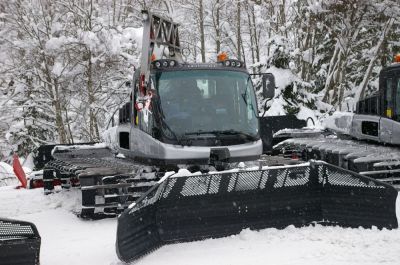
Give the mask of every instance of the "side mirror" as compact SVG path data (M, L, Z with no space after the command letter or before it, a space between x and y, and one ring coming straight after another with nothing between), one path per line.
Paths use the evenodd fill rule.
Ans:
M265 73L263 74L262 75L262 85L263 91L262 93L264 98L268 98L271 99L274 97L275 87L275 79L272 73Z

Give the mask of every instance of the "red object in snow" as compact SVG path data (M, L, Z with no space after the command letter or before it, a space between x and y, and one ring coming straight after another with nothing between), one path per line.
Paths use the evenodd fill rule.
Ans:
M21 185L20 187L26 188L27 186L27 181L25 173L21 165L17 154L14 154L13 159L13 170L15 174L21 183Z

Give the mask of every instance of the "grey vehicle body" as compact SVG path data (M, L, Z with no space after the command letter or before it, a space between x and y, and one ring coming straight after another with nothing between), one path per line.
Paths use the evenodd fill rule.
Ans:
M335 121L335 125L342 134L344 132L357 139L374 141L386 144L400 145L400 63L397 63L383 69L380 74L379 81L379 91L371 96L363 99L358 102L356 111L354 115L350 116L338 116ZM345 128L343 127L350 125L350 128ZM350 117L351 117L351 122L349 122Z
M262 143L259 131L258 111L254 88L250 76L243 62L224 58L215 63L184 63L178 32L178 24L169 19L156 15L144 9L143 14L143 32L142 55L139 69L135 71L130 102L126 104L120 112L120 121L117 134L119 151L126 156L148 164L207 164L212 160L219 160L223 162L230 162L254 160L262 154ZM273 98L275 83L273 74L261 74L262 95L266 98ZM156 54L158 58L154 61Z

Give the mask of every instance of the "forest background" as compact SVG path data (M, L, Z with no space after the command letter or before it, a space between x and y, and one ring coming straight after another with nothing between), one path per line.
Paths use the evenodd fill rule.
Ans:
M24 157L43 143L71 143L102 140L102 133L113 124L118 109L129 97L129 88L124 84L132 79L134 68L139 66L141 46L141 9L147 9L171 18L180 23L180 34L181 44L186 50L186 60L190 62L213 62L221 51L227 52L231 57L245 61L250 72L273 72L277 81L277 90L273 101L268 102L266 115L298 114L305 110L311 111L318 117L324 117L335 111L352 111L358 99L367 96L377 90L379 70L392 63L393 55L400 52L400 4L398 0L212 0L39 0L0 0L0 160L10 160L11 154L16 152ZM260 114L264 112L264 99L259 97Z

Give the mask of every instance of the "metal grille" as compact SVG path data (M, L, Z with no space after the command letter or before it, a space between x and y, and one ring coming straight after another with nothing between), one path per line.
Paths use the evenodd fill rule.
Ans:
M262 171L252 171L248 172L238 173L238 178L235 189L237 191L253 190L258 188L258 185L260 181L262 175Z
M163 193L163 198L167 198L172 189L174 185L177 180L176 178L171 178L173 179L168 179L167 185Z
M210 175L206 176L194 176L186 180L180 194L184 196L191 196L209 194L214 194L218 193L220 183L221 179L221 175Z
M182 190L181 193L184 196L188 196L206 194L207 192L210 180L210 176L200 176L198 177L192 177L186 180Z
M362 178L355 176L348 171L342 170L336 168L333 170L329 168L329 165L327 165L325 171L326 169L326 180L324 180L324 184L327 184L339 186L366 187L364 188L384 189L385 187L375 180L364 177Z
M38 265L39 263L40 249L41 239L35 225L32 223L22 221L7 219L0 219L0 265L20 265L25 264Z
M231 176L229 181L228 190L227 188L228 192L229 192L233 191L236 183L237 178L237 174L235 173L236 174L232 174L232 176Z
M14 223L0 220L0 240L14 239L23 238L35 238L36 236L34 231L30 225L24 224Z
M216 175L211 175L211 178L209 186L209 191L208 189L209 194L214 194L218 193L221 180L222 176L218 174L214 174Z
M287 169L279 169L277 172L277 180L274 184L274 188L277 188L285 186L286 177L288 172L287 173Z
M322 165L317 165L318 179L320 183L323 183L325 174L325 167Z
M263 172L262 170L262 175L259 186L260 189L264 189L266 186L266 184L269 178L269 170L264 170Z
M306 167L308 168L294 168L289 171L287 171L286 181L285 186L301 186L307 184L309 181L310 168Z

